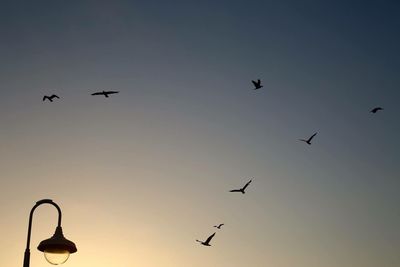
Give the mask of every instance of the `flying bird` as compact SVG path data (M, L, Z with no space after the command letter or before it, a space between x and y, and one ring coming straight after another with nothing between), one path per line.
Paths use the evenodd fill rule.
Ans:
M253 80L252 81L253 84L255 88L253 89L255 90L259 89L263 87L263 85L261 85L261 80L259 79L258 78L257 82Z
M383 108L381 107L376 107L374 108L369 112L374 113L375 113L381 110L383 110Z
M230 190L229 192L242 192L240 193L245 194L245 190L252 181L251 179L250 181L246 183L246 184L243 188L239 189Z
M208 237L206 241L201 241L196 239L196 241L200 243L205 246L211 246L210 243L211 239L215 236L216 233L214 233Z
M94 96L97 95L103 95L108 98L110 94L116 94L120 92L118 91L103 91L101 92L97 92L90 94Z
M223 223L221 224L213 226L218 229L222 229L221 228L224 224Z
M308 144L309 145L311 145L311 141L317 134L317 132L315 133L307 140L303 139L299 139L299 140L304 142Z
M44 95L42 101L45 101L47 99L51 102L53 102L54 97L55 98L59 99L60 98L56 95L54 94L50 96L45 95L45 97Z

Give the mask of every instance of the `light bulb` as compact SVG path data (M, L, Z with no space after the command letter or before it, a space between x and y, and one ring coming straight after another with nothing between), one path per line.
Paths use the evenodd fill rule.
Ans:
M68 250L58 249L47 249L44 251L44 255L46 259L50 264L55 265L59 265L65 263L68 259L70 254Z

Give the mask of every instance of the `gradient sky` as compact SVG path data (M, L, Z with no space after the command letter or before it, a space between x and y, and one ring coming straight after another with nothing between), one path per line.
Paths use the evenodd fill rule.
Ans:
M77 244L78 250L65 265L72 267L204 267L355 267L400 267L400 179L399 175L400 89L400 4L396 1L74 1L14 1L1 1L0 12L0 149L1 153L0 170L0 267L22 266L29 211L38 199L51 198L62 207L64 234ZM31 247L31 267L50 266L34 247L53 234L57 218L54 207L42 206L35 214ZM213 238L212 247L199 246L194 239L204 239L216 229L211 226L221 222L227 225ZM250 177L254 177L246 195L227 193L230 189L242 186ZM108 99L90 96L95 91L109 89L121 91ZM57 93L61 99L52 103L42 103L42 95ZM250 81L261 77L266 87L255 92ZM312 147L299 141L317 131ZM374 115L368 110L381 105L385 110Z

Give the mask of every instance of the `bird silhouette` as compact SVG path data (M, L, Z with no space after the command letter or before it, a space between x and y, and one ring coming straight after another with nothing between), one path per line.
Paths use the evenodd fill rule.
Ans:
M103 95L108 98L110 94L116 94L120 92L118 91L100 91L102 92L97 92L90 94L94 96L97 95Z
M263 87L263 85L261 85L261 80L259 79L258 78L257 82L253 80L252 81L253 85L255 86L254 90L255 90L259 89Z
M317 134L317 132L313 134L310 138L306 140L307 139L299 139L299 140L304 142L308 144L309 145L311 145L311 141Z
M223 223L221 224L213 226L218 229L222 229L221 228L224 224Z
M384 109L381 107L376 107L374 108L369 112L374 113L375 113Z
M196 239L196 241L200 243L205 246L211 246L210 243L211 239L215 236L216 233L214 233L208 237L206 241L201 241Z
M243 188L239 189L230 190L229 192L242 192L240 193L245 194L245 190L252 181L251 179L250 181L246 183L246 184Z
M47 99L51 102L53 102L54 97L55 98L59 99L60 98L56 95L54 94L50 96L45 95L45 97L44 95L42 101L45 101Z

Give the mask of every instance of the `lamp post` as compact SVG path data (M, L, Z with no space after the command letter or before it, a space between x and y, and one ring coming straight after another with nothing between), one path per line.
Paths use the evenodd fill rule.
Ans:
M78 250L75 245L72 241L67 240L63 235L61 224L62 213L60 207L50 199L42 199L44 200L37 201L35 205L32 209L30 213L28 229L27 242L24 258L23 267L29 267L30 259L30 243L31 233L33 214L37 207L43 204L48 204L52 205L57 209L58 213L58 224L55 231L54 235L52 237L41 242L38 247L38 250L43 252L46 259L50 264L57 265L64 263L69 257L70 253L74 253Z

